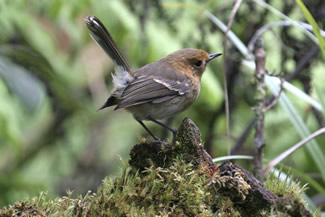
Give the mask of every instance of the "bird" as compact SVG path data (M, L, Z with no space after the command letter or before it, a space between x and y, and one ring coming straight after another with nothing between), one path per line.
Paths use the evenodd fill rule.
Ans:
M176 141L176 130L159 121L170 118L183 111L189 107L199 96L200 90L201 77L209 62L222 54L218 53L209 54L204 50L193 48L186 48L178 50L156 61L146 65L136 70L132 70L128 62L120 50L110 34L100 20L94 16L86 16L85 22L90 32L92 38L115 63L115 73L112 74L113 80L113 88L105 103L98 109L98 111L111 106L115 106L114 110L125 109L133 114L136 121L152 136L154 140L162 141L152 133L142 121L151 121L171 131L173 135L172 140L173 145Z

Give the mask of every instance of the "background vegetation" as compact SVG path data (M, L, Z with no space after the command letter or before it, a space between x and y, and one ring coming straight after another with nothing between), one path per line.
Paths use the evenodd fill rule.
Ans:
M224 52L224 34L213 18L217 18L226 24L236 1L190 0L177 1L151 0L70 1L56 0L48 1L26 0L0 0L0 174L0 208L25 197L37 195L41 191L47 191L53 196L65 194L68 189L81 193L96 189L104 178L119 173L122 166L120 159L127 160L129 151L141 136L148 136L128 112L109 109L96 113L96 109L104 102L111 88L111 74L114 66L102 50L91 40L83 20L86 15L95 15L102 20L134 68L156 60L178 49L192 47L203 49L209 52ZM324 62L319 46L320 41L309 28L295 21L307 22L304 13L294 0L282 1L270 0L265 4L258 0L242 2L231 27L235 37L243 43L244 48L239 50L241 44L230 37L226 46L225 68L227 76L230 111L230 137L227 137L223 90L222 57L210 64L203 78L200 97L191 108L169 121L176 128L184 117L189 117L200 127L206 147L213 157L227 156L229 144L232 154L254 154L254 112L251 108L255 105L254 69L250 67L252 62L249 53L242 53L258 30L262 27L271 27L261 35L267 55L266 69L270 72L280 76L305 93L301 93L296 89L284 91L295 112L288 112L284 99L265 114L265 159L271 160L312 132L324 126L323 105L325 89ZM320 166L324 160L324 136L320 136L310 146L318 148L301 148L283 162L288 167L292 167L291 173L294 179L298 178L302 184L309 183L307 194L316 207L324 208L325 175ZM321 29L325 28L325 4L320 0L311 0L303 2ZM158 126L147 124L163 137L167 135ZM244 167L252 170L252 161L238 161Z

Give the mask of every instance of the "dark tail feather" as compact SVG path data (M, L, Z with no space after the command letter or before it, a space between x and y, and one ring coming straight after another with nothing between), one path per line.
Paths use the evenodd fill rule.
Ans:
M118 101L116 98L117 97L111 96L107 99L107 100L104 105L102 105L98 110L97 108L97 112L107 107L114 106L112 105L117 105Z
M106 53L118 66L122 66L124 70L130 72L130 67L126 59L120 51L113 39L105 27L97 17L93 16L89 16L85 18L85 22L87 26L90 31L90 35Z

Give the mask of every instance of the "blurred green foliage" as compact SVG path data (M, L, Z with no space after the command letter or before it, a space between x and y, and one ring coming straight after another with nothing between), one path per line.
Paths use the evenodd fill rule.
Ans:
M48 191L50 195L62 195L69 189L82 193L96 189L104 178L120 171L121 163L119 158L128 159L128 154L133 145L139 142L139 136L148 136L128 112L109 109L96 113L96 109L105 101L112 87L110 74L114 70L112 62L91 39L83 20L85 16L94 15L100 18L112 35L131 64L135 68L156 60L180 48L191 47L203 49L209 52L223 52L223 34L204 14L205 9L227 23L235 1L224 2L220 1L185 0L179 1L148 0L72 1L55 0L49 1L27 0L0 0L0 141L0 207L10 204L27 196L36 196L40 190ZM230 100L231 128L231 138L226 137L222 80L222 58L212 63L208 68L203 77L200 97L191 108L174 118L172 126L176 128L182 119L187 116L197 123L202 132L203 140L212 156L222 156L227 154L226 142L235 145L254 116L253 108L255 95L253 72L241 65L242 56L228 40L226 68ZM265 49L267 53L267 69L271 72L282 72L289 81L309 94L315 96L313 86L318 87L318 97L324 97L325 90L323 74L325 67L316 46L309 38L293 27L278 27L263 35ZM300 140L296 131L281 108L277 106L266 113L265 141L266 139L265 158L270 160ZM248 43L256 31L263 25L281 20L278 16L250 1L244 1L239 9L231 29L244 43ZM285 163L313 177L321 186L325 185L309 154L302 148L287 159ZM323 115L295 96L287 94L311 131L324 126ZM286 15L298 21L304 21L303 15L296 11L300 8L292 1L281 2L274 0L267 2ZM325 20L320 11L325 8L319 1L315 0L305 4L321 29L324 29ZM236 154L253 154L253 128L245 140L239 144ZM160 127L147 123L157 133L165 134ZM324 153L324 137L318 137L318 141ZM319 193L311 187L308 192L311 197ZM252 165L248 162L241 162L247 169Z

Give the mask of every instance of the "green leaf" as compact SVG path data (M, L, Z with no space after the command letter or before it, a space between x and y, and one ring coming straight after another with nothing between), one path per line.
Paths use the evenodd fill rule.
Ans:
M316 36L318 40L319 44L323 57L324 61L325 59L325 40L320 33L320 29L313 17L307 8L301 0L296 0L296 2L300 8L303 12L305 17L310 25L313 27L313 31Z

